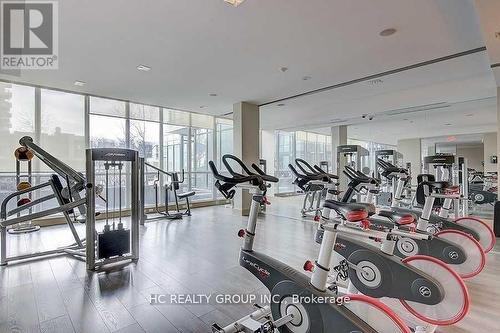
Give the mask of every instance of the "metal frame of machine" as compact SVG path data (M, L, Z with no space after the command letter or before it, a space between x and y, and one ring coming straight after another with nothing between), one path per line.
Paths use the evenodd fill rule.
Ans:
M104 265L130 260L137 260L139 257L139 230L142 208L142 197L141 193L143 187L140 183L143 164L142 158L140 158L138 152L134 150L117 148L97 148L86 150L86 174L87 184L86 189L87 203L87 210L86 233L87 237L86 248L86 265L88 270L95 270ZM99 258L99 235L96 230L95 200L97 187L95 173L96 162L114 163L130 162L131 206L130 229L130 252L120 255L108 258ZM120 199L119 212L121 218L121 200ZM109 211L106 211L106 218L108 218ZM121 172L120 174L120 183L121 181Z

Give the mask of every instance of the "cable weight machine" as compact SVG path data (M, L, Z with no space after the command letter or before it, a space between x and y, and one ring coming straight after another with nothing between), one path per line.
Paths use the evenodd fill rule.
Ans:
M88 270L95 270L104 265L131 260L139 260L139 229L142 200L142 187L140 183L143 161L135 150L115 148L96 148L86 150L86 177L87 183L86 187L87 209L86 234L87 238L86 245L86 264ZM104 181L105 225L101 232L96 230L95 200L99 196L100 188L96 181L96 170L104 170L105 177ZM123 222L122 188L129 188L121 184L130 184L130 203L131 207L130 222L127 230ZM112 205L114 212L110 211L110 192L113 193ZM129 177L129 183L124 182L124 173ZM125 162L130 163L130 168L125 167ZM117 193L118 191L118 206L116 206ZM117 215L118 224L115 220ZM110 186L114 187L110 191Z

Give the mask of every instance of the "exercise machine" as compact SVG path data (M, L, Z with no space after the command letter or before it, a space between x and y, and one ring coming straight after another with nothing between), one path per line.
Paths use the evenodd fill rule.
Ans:
M420 255L406 258L402 260L393 254L399 236L428 241L430 235L406 232L397 227L411 222L415 219L412 215L392 213L390 217L395 223L392 228L381 230L372 230L367 227L367 219L373 207L358 203L345 203L331 200L327 200L325 204L338 215L329 222L324 222L319 226L316 241L321 244L320 254L335 252L334 261L333 277L326 270L321 274L322 279L333 280L330 288L338 289L340 282L348 282L347 293L359 292L372 297L387 297L399 301L414 317L434 326L451 325L461 320L468 313L469 301L467 289L461 278L444 263L434 258ZM325 260L313 264L309 261L304 264L304 270L322 270ZM422 325L415 324L415 328L422 330ZM378 248L370 244L380 244Z
M357 171L360 171L364 173L369 173L370 169L367 169L369 164L369 151L361 146L359 145L341 145L337 147L337 170L343 170L345 166L349 166L353 168ZM346 188L348 183L347 179L341 176L340 180L340 184L341 188ZM357 197L358 202L362 198Z
M14 154L16 161L16 187L17 191L24 190L30 188L33 180L32 173L32 160L34 156L26 147L22 146L15 150ZM8 229L9 234L17 234L35 232L40 230L40 226L32 224L31 220L23 222ZM33 193L31 191L24 197L17 196L17 207L21 207L29 203L33 200ZM21 162L26 162L26 172L22 172ZM32 214L32 209L29 207L28 213ZM20 217L22 213L18 212L16 216Z
M40 161L48 166L54 173L48 181L35 185L22 187L5 198L1 204L0 221L0 265L5 265L14 261L41 258L39 257L69 254L80 260L85 260L85 254L81 252L85 247L85 239L79 236L74 224L76 222L86 221L85 212L86 198L79 195L84 190L86 184L84 176L53 156L32 141L32 137L25 136L20 139L19 144L23 147L22 154L26 156L36 156ZM7 228L48 216L62 213L74 239L74 243L66 246L44 251L37 251L12 257L7 251ZM9 210L8 205L11 200L21 196L29 195L38 191L50 189L50 194L37 198L33 195L33 200L13 209ZM31 210L37 206L52 199L56 199L55 207L33 211ZM61 183L61 178L65 181L65 186ZM25 211L27 214L22 215Z
M95 148L86 150L86 197L87 201L86 242L86 248L85 253L87 270L97 270L102 266L114 263L121 263L131 261L137 261L139 257L139 228L142 210L142 194L141 177L143 161L138 152L134 150L117 148ZM101 176L104 171L105 215L105 224L101 231L97 231L95 208L95 202L97 195L98 184L103 181L97 181L97 176ZM129 229L125 225L123 219L123 196L122 189L130 187L130 210ZM109 209L112 202L113 212ZM112 191L113 200L109 199ZM128 181L125 179L128 174Z
M314 303L303 301L308 297L325 297L338 296L326 289L326 283L317 277L309 278L291 267L264 254L254 250L258 213L270 183L275 183L279 179L265 174L257 165L253 164L255 172L251 172L247 166L239 159L232 155L223 155L223 161L232 160L239 164L245 174L235 173L230 177L223 176L218 172L214 163L210 160L209 165L216 180L215 186L227 199L231 199L235 193L234 186L250 190L252 194L252 200L247 227L238 232L238 236L244 238L243 245L240 251L240 265L245 268L261 281L271 293L271 304L225 327L221 327L217 324L212 325L212 332L219 333L253 332L258 333L269 333L277 331L284 333L319 333L336 332L340 333L365 332L409 332L408 328L388 307L369 297L358 295L353 295L352 301L341 305L325 302ZM329 270L329 261L325 260L324 266ZM320 253L320 257L325 256Z
M480 273L485 263L485 257L480 246L469 236L460 232L451 230L442 234L436 234L428 240L415 239L411 237L398 237L395 245L394 254L402 258L406 258L415 255L423 255L432 257L438 259L447 264L459 274L463 278L470 278ZM406 231L411 231L415 230L417 233L431 235L424 229L418 229L414 222L403 225L393 218L394 214L407 214L413 216L414 221L418 215L411 212L399 212L388 209L383 209L378 212L378 215L372 215L369 220L371 227L377 230L387 228L392 228L396 227ZM378 193L378 182L374 181L371 177L356 172L347 166L343 173L351 180L349 184L350 188L354 191L362 191L363 189L369 194L365 197L366 203L371 204L373 200L372 197ZM405 169L399 168L389 175L385 169L381 174L382 177L393 177L395 172L399 172L403 177L407 174ZM347 190L347 194L342 201L346 203L350 201L349 195L352 191Z
M296 178L293 182L306 193L305 194L301 211L302 217L306 217L308 212L314 212L314 221L320 221L322 207L321 203L323 199L334 199L340 193L337 188L339 184L338 181L338 176L330 174L318 166L313 167L306 161L299 158L295 160L296 167L303 173L299 173L293 165L289 164L289 168Z
M452 188L449 182L435 182L432 175L419 175L423 181L417 186L417 193L421 193L421 202L424 206L421 210L405 208L400 206L401 197L405 183L405 170L394 166L384 161L379 160L378 164L384 171L387 177L392 177L397 178L396 192L392 204L392 210L413 213L417 215L422 221L420 225L420 230L426 230L434 234L441 231L452 230L457 230L473 237L481 246L484 252L488 253L494 246L496 239L492 230L484 221L474 217L462 217L450 219L448 215L453 201L461 198L459 193L451 193L446 189L451 189L455 191L456 187ZM438 214L433 214L434 202L436 198L443 200Z
M177 172L168 172L146 162L144 162L143 171L141 175L141 184L145 185L145 178L146 168L151 168L157 172L157 176L154 182L155 196L155 213L159 215L152 217L145 214L146 209L145 206L145 198L144 200L145 191L140 191L143 195L142 201L144 206L142 210L144 213L141 220L141 225L144 225L145 222L160 219L167 219L172 220L181 219L185 216L191 216L190 198L195 195L195 191L190 191L183 193L177 193L185 179L184 174L184 169L182 170L180 180ZM164 186L164 205L165 209L162 211L159 203L161 195L160 193L161 179L162 176L167 176L170 180ZM176 211L172 213L168 210L169 204L169 192L173 193ZM183 213L180 209L179 200L185 199L186 209Z

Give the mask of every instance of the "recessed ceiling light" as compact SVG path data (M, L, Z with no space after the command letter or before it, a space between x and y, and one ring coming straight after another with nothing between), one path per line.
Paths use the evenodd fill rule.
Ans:
M380 32L379 35L383 37L387 37L392 35L396 33L398 31L394 28L387 28L389 29L385 29Z
M219 95L215 93L214 93L210 93L209 96L211 97L215 97Z
M284 72L288 71L288 67L280 67L280 71L284 73Z
M137 70L142 71L146 71L146 72L151 70L151 67L142 64L137 66Z
M285 106L285 104L284 103L280 103L276 105L279 107Z
M234 6L235 7L239 6L239 5L245 1L246 0L223 0L226 2Z
M465 115L468 117L471 117L475 114L472 113L470 113Z
M301 79L305 81L312 79L312 77L310 76L305 76Z
M202 109L207 108L207 106L203 105L198 108Z
M443 125L447 126L451 126L453 124L449 123L446 123Z
M81 86L79 87L84 86L86 85L86 82L80 81L78 80L74 82L75 87L76 86Z

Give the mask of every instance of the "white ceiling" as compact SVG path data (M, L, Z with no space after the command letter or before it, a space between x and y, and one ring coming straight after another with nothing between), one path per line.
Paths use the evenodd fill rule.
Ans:
M472 0L310 0L247 0L236 9L221 0L199 0L127 1L126 6L122 0L65 0L59 2L60 18L60 69L56 71L24 71L20 74L1 72L0 78L152 104L211 114L223 114L231 111L233 102L246 101L261 104L316 89L484 46L477 14ZM372 122L383 122L385 136L380 137L381 142L394 139L396 135L409 135L410 129L402 130L378 114L391 110L442 102L450 104L496 96L494 79L486 52L481 52L384 77L381 84L373 85L362 83L286 101L281 108L273 104L262 107L261 125L264 129L329 126L332 119L348 119L351 124L364 113L377 114ZM477 111L472 119L461 121L454 118L463 108L450 106L448 110L456 131L468 132L485 129L493 123L489 106L468 106ZM399 31L391 37L379 37L379 31L392 26ZM366 132L376 136L377 127L366 131L350 129L354 137ZM135 67L140 64L151 66L151 72L138 72ZM75 80L87 81L86 87L79 88L72 85ZM441 130L436 122L436 128L426 127L428 132ZM413 134L424 133L414 126L407 126L413 128ZM281 72L279 67L288 67L287 71ZM209 97L209 93L217 93L218 97ZM305 76L311 76L311 80L301 80Z
M482 30L485 42L488 48L488 54L490 58L491 64L500 64L500 36L496 36L495 34L500 32L500 21L499 17L500 9L500 1L496 0L475 0L476 5L476 9L479 15ZM495 67L494 71L497 84L500 87L500 67Z

